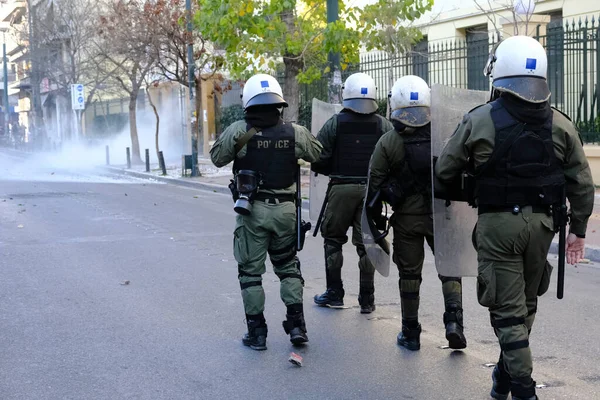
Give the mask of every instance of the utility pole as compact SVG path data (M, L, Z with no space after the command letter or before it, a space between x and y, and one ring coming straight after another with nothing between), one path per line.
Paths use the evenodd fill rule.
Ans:
M186 28L188 36L187 54L188 62L188 81L190 104L190 121L191 131L192 153L192 169L191 176L193 177L197 176L198 146L198 139L197 135L198 129L194 129L194 119L196 118L196 123L199 123L198 118L194 116L195 109L193 99L194 101L195 73L194 69L193 48L192 17L191 0L186 0Z
M4 134L8 136L9 130L9 122L10 110L8 94L8 64L6 46L6 28L2 28L3 38L3 86L4 94L3 92L4 114Z
M45 139L41 137L43 131L42 126L43 124L42 119L41 106L40 85L38 71L38 64L35 59L37 55L37 39L35 22L36 16L35 6L33 3L34 0L27 0L29 25L29 53L30 71L31 93L30 131L33 124L33 130L36 135L36 140Z
M339 54L330 52L328 56L330 71L329 94L329 102L332 104L341 104L340 91L342 84L340 66L340 58ZM339 19L339 9L338 0L327 0L327 24L335 22Z

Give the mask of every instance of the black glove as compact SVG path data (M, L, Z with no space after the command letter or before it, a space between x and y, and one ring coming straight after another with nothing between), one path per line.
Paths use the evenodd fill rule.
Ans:
M383 215L383 202L380 198L380 190L373 195L368 197L367 206L366 212L367 218L372 226L379 232L384 232L383 237L385 237L387 233L388 225L388 219L386 215ZM377 235L377 232L372 232L373 235Z
M239 197L239 193L237 190L237 186L234 180L230 180L230 185L229 183L228 187L230 190L233 198L233 202L235 202L237 201Z

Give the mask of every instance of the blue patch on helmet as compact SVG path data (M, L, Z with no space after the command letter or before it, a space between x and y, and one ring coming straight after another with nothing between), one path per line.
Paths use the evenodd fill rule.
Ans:
M527 58L526 61L526 69L531 70L535 70L537 67L537 59Z
M364 95L368 94L368 88L361 88L361 94Z
M419 99L419 93L417 92L411 92L410 95L410 100L413 101L418 101Z
M261 87L264 88L269 88L269 82L267 81L261 81Z

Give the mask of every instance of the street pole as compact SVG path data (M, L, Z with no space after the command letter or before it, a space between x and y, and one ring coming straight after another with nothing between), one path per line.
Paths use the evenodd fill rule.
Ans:
M8 136L9 130L8 128L9 124L9 119L10 111L8 93L8 64L6 48L6 44L5 35L6 31L3 29L3 64L4 62L3 71L3 79L4 83L3 87L4 91L3 95L4 109L4 134Z
M330 52L328 56L330 71L329 94L329 102L332 104L341 104L340 89L342 84L340 66L340 58L339 54ZM335 22L339 19L339 9L338 0L327 0L327 24Z
M194 129L194 123L193 125L195 107L193 103L194 97L195 77L193 53L192 19L191 16L192 11L191 6L191 0L186 0L186 28L188 36L187 54L188 62L188 81L190 104L190 123L191 131L192 153L192 169L191 176L193 177L197 176L198 146L198 140L197 136L198 128ZM197 119L195 123L199 123Z
M30 132L33 130L37 141L46 139L41 137L43 125L41 109L40 86L36 57L37 55L37 39L35 23L36 16L35 11L35 7L32 0L27 0L29 24L29 50L30 72L31 91Z

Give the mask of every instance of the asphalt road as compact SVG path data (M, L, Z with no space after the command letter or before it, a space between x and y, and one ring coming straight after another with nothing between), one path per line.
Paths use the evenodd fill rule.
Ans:
M360 316L357 303L358 283L357 256L349 244L345 248L346 310L332 310L313 307L312 296L324 289L322 240L309 237L300 258L306 280L305 307L310 344L296 351L304 357L304 367L295 367L286 360L293 349L280 325L286 311L279 298L279 282L269 266L263 281L267 296L266 318L269 324L268 351L258 353L242 346L240 339L246 328L232 249L233 209L228 196L110 175L100 170L75 170L70 165L57 166L51 161L0 149L0 399L488 399L491 369L484 364L495 362L499 351L486 311L476 302L474 278L464 279L465 321L469 347L462 353L445 349L441 287L428 252L421 295L422 351L412 353L396 346L395 339L401 324L396 275L376 278L376 313ZM600 269L594 264L568 268L564 301L556 300L555 283L541 302L531 341L535 362L534 379L547 386L538 392L541 399L600 399L600 324L596 307L600 298Z

